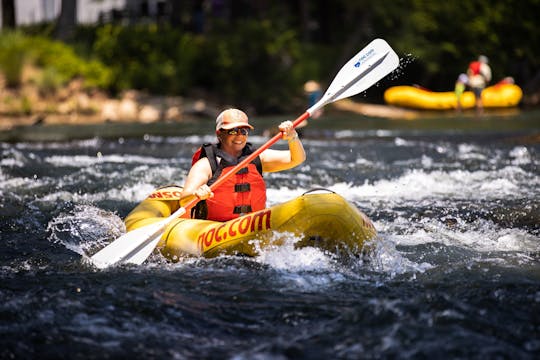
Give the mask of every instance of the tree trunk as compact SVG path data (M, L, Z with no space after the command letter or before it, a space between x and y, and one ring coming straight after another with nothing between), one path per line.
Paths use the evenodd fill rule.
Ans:
M54 35L56 39L63 40L67 40L71 38L74 34L76 26L77 10L77 0L62 0L60 14L57 21L55 30Z
M181 28L183 24L182 25L183 6L183 2L175 0L169 0L170 14L170 22L172 26L177 28Z
M2 28L7 29L14 29L16 26L15 7L14 0L2 0Z

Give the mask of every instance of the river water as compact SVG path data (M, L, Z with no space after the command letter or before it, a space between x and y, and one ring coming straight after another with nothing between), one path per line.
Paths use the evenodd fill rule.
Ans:
M187 258L173 265L155 253L144 265L96 270L84 259L123 233L123 217L157 186L183 182L194 150L201 142L212 141L211 124L189 123L182 125L114 125L30 128L2 135L12 141L0 143L0 358L270 359L447 358L498 358L531 359L540 357L540 144L540 112L495 118L446 118L400 122L355 117L324 117L305 128L304 143L309 157L304 165L289 171L267 175L269 205L286 201L314 187L325 187L342 195L370 216L379 232L374 249L364 257L338 256L312 248L294 249L295 238L290 238L283 247L265 250L257 258L221 257L213 259ZM284 118L253 120L258 129L275 125ZM266 139L256 132L249 140L260 146Z

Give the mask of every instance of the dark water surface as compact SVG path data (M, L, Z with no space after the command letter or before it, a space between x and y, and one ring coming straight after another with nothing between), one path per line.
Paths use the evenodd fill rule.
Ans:
M123 233L122 218L157 186L184 181L193 151L202 141L212 141L211 124L155 125L33 128L2 134L1 152L0 191L0 358L265 359L452 358L503 359L534 359L540 356L540 113L528 113L512 117L473 119L436 119L402 123L357 117L320 119L306 127L304 142L309 159L296 170L267 175L270 205L286 201L314 187L326 187L340 194L363 210L374 222L379 233L374 250L363 258L331 255L314 248L294 249L294 237L282 247L265 251L255 258L223 257L212 259L187 258L173 265L154 254L143 266L124 266L98 271L84 259ZM254 121L258 128L276 124L284 118ZM259 145L266 140L257 133L249 139Z

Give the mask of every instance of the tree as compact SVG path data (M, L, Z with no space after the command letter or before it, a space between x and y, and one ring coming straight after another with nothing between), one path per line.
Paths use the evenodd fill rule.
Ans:
M54 33L55 38L62 40L66 40L70 38L74 35L76 28L77 2L77 0L62 0L61 5L61 9L60 14L57 21Z
M14 29L16 26L15 7L14 0L2 0L2 27L6 29Z

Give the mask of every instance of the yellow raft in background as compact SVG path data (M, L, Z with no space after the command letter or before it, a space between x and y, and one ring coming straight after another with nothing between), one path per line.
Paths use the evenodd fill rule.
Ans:
M343 250L360 253L366 241L376 236L376 230L368 217L338 194L331 192L326 193L307 193L287 202L225 222L183 218L179 218L167 227L158 246L164 256L174 261L187 254L196 256L213 257L222 254L242 254L256 257L259 249L282 244L285 238L291 234L302 239L295 244L297 247L314 246L333 252ZM179 206L178 198L181 188L174 186L157 190L132 210L124 220L128 231L159 221L171 215Z
M435 92L412 86L395 86L387 89L384 94L385 102L390 105L417 109L432 110L449 110L457 108L457 100L454 92ZM484 108L493 108L514 107L518 105L521 100L523 94L521 88L514 84L497 84L493 86L486 87L482 93L482 100ZM475 99L474 94L470 91L466 91L462 94L461 101L461 107L465 109L475 108Z

